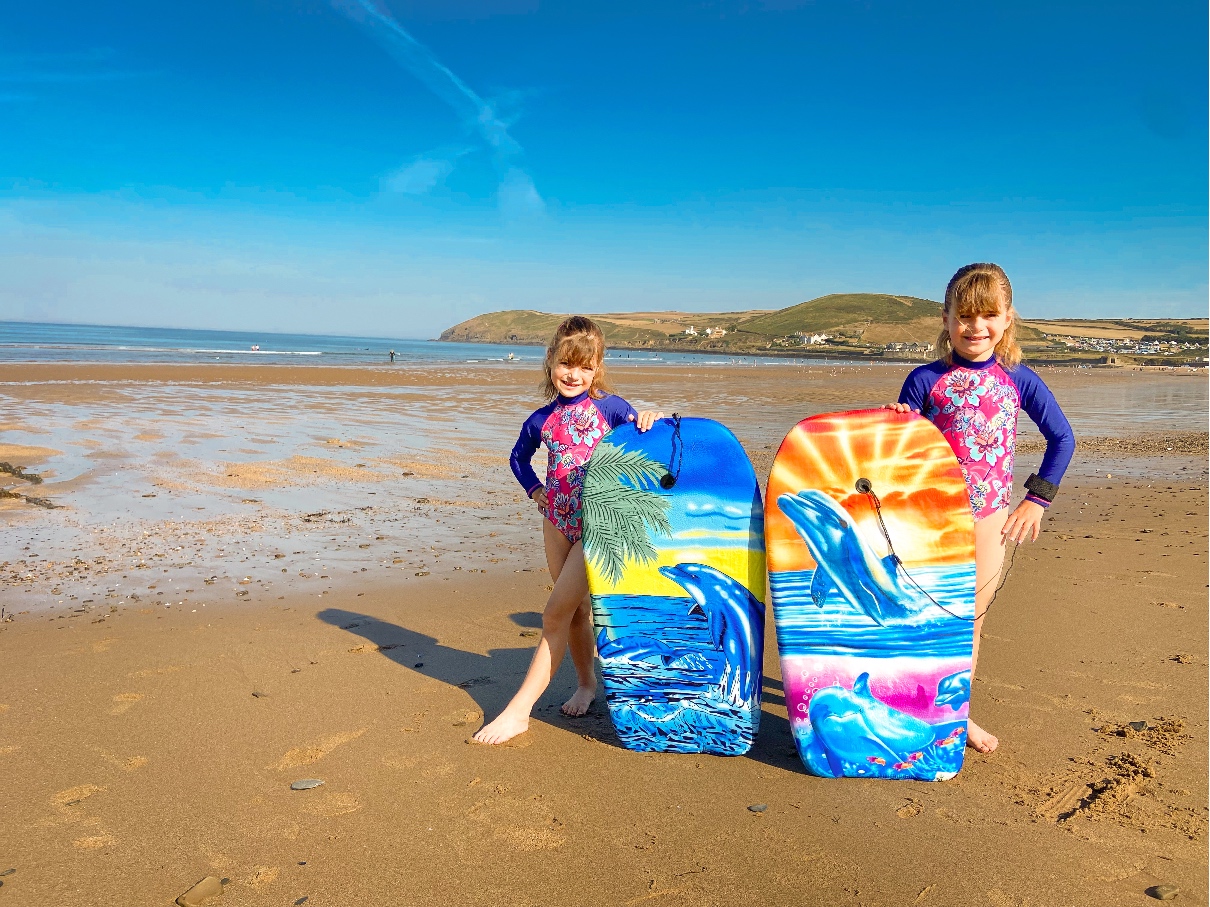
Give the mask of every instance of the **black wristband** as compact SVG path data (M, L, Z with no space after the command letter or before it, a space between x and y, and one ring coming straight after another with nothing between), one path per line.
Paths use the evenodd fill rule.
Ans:
M1032 494L1048 502L1052 502L1058 490L1058 486L1041 478L1036 474L1031 474L1025 482L1024 487Z

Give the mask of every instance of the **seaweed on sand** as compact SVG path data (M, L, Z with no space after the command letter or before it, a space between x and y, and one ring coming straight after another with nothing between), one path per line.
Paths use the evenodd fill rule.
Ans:
M36 474L24 472L24 467L14 466L7 462L0 462L0 473L4 473L29 482L32 484L41 484L43 480L41 476Z

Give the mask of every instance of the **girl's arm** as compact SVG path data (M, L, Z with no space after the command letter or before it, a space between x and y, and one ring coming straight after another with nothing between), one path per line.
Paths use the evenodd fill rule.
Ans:
M664 417L664 413L650 410L640 412L636 411L629 403L619 396L611 395L594 402L605 417L611 429L628 422L635 422L639 431L644 432L650 429L656 420Z
M925 366L918 367L911 372L905 380L897 402L892 404L885 404L882 408L902 413L914 412L924 414L929 393L936 382L946 369L944 363L935 362Z
M1068 421L1050 390L1036 373L1024 366L1020 366L1010 374L1019 392L1022 408L1038 427L1047 443L1042 463L1037 473L1030 476L1026 483L1027 491L1026 499L1010 514L1003 531L1005 539L1020 543L1028 536L1032 541L1037 539L1045 510L1051 502L1075 451L1075 436Z
M1073 430L1055 398L1041 378L1028 368L1021 367L1014 371L1013 377L1021 397L1021 406L1039 428L1047 443L1042 463L1037 474L1039 478L1057 488L1074 454L1076 444ZM1047 505L1053 497L1034 494L1034 498Z
M531 459L541 445L541 429L548 413L544 407L529 417L524 424L510 455L510 466L514 475L528 496L532 498L535 491L542 489L543 485L532 468Z

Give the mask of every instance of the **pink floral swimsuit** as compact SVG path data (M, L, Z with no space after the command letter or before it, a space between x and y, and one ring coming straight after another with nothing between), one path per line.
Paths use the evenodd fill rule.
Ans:
M541 445L548 449L548 457L545 487L548 499L546 517L572 544L582 538L581 499L585 467L595 446L608 431L636 416L636 411L622 398L610 394L595 400L586 392L573 398L558 397L534 413L526 420L510 457L512 471L528 496L543 485L532 468L530 461Z
M963 470L974 518L980 520L1009 506L1012 493L1016 430L1019 411L1023 409L1036 423L1048 444L1037 476L1057 487L1070 461L1076 445L1072 430L1053 395L1038 375L1023 365L1007 371L995 358L974 363L952 353L952 365L940 360L913 370L904 383L899 399L934 423L950 443ZM1031 493L1025 497L1045 507L1050 502Z

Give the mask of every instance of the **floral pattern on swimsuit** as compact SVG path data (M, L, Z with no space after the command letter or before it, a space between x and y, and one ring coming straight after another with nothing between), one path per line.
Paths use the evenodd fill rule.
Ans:
M587 463L596 445L610 429L637 415L631 406L619 397L609 396L594 401L587 393L573 398L558 398L532 415L523 428L512 456L512 470L529 495L544 483L548 501L545 516L572 543L580 541L583 531L581 509L583 479ZM540 483L528 462L540 445L547 448L547 481Z
M1045 436L1048 446L1038 473L1045 480L1058 485L1075 449L1074 435L1056 400L1037 374L1023 365L1007 371L998 361L970 362L953 353L951 365L941 360L913 370L906 381L898 401L908 404L934 423L950 443L963 471L973 514L977 521L1011 505L1018 414L1023 408ZM1049 502L1026 495L1044 507Z
M934 423L951 444L962 468L974 517L980 519L1008 506L1011 499L1017 413L1020 406L1019 396L1011 381L1001 380L999 367L979 371L957 367L946 375L932 388L924 415Z

